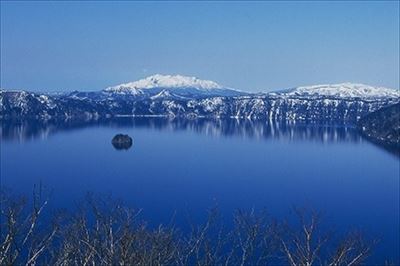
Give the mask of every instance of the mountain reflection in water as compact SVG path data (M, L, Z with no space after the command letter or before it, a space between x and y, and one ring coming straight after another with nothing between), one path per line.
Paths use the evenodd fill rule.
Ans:
M27 141L35 139L45 139L50 136L59 132L75 130L88 127L138 128L143 127L151 129L170 131L177 131L186 130L215 137L227 137L236 136L244 138L265 139L280 139L292 141L301 140L315 141L324 143L335 142L360 142L364 140L354 127L343 126L307 124L271 123L268 121L259 121L228 119L222 120L198 119L194 120L184 119L148 118L115 118L106 120L72 121L43 121L39 120L9 121L2 121L0 135L1 140L6 141Z

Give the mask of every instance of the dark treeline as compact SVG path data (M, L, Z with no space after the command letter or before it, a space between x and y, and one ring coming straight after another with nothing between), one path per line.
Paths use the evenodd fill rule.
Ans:
M377 144L385 147L391 150L398 155L400 155L400 103L396 104L382 108L374 112L369 114L361 119L358 124L359 129L366 138Z
M1 218L0 265L179 265L359 265L367 263L375 244L374 241L366 241L362 234L353 231L341 237L321 229L321 214L303 209L294 209L298 222L294 224L276 220L262 212L236 210L233 216L233 228L225 228L217 208L210 208L206 221L201 224L191 224L191 230L184 232L173 223L150 228L140 218L140 211L135 211L112 199L88 195L73 214L59 212L51 216L44 215L49 199L44 197L41 192L35 193L31 202L22 197L14 197L8 193L1 191Z

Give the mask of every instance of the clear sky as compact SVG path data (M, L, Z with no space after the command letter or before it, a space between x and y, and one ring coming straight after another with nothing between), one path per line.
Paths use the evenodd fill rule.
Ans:
M269 90L323 83L355 82L399 88L399 2L196 2L5 2L1 1L1 88L37 90L99 90L108 86L139 79L155 73L188 75L211 80L230 87L252 91Z

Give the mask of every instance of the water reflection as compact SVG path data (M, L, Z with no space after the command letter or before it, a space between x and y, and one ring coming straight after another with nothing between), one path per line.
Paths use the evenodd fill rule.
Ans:
M317 141L322 143L343 141L354 142L361 142L362 138L355 128L343 126L332 126L308 124L271 123L267 121L259 121L228 119L222 120L199 119L195 120L181 119L149 118L116 118L112 119L81 121L83 120L65 121L39 121L35 120L13 121L2 121L0 135L1 140L6 141L26 141L36 139L46 139L51 135L60 132L75 130L87 127L110 127L121 128L128 127L139 128L143 127L158 130L176 131L187 130L215 137L225 137L238 136L243 138L266 139L284 139L292 141L299 140Z

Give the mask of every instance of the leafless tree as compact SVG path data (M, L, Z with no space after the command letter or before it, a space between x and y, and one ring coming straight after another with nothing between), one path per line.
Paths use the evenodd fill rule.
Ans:
M373 247L374 243L368 243L360 232L351 232L342 240L340 242L336 249L335 253L333 255L330 259L329 266L333 266L346 265L350 266L355 265L359 265L365 262L366 259L370 256L371 252L371 248Z
M352 233L337 242L328 234L323 233L320 226L322 216L318 213L297 209L298 225L277 222L264 212L237 210L233 216L233 225L226 228L217 208L209 209L207 218L203 224L192 223L189 232L177 229L173 223L167 226L149 227L139 217L141 210L136 211L125 207L123 203L109 198L88 196L83 203L78 204L79 208L72 215L67 213L57 215L52 220L51 227L42 214L48 202L48 197L43 197L40 189L35 189L32 206L28 204L24 198L13 198L7 193L1 193L0 265L131 265L265 265L288 264L295 266L325 265L329 266L350 265L361 265L370 254L372 245L365 241L360 233Z
M275 237L277 228L275 222L268 217L265 212L263 212L257 214L253 208L252 210L247 212L241 210L237 210L234 216L234 224L232 244L233 242L233 248L227 261L226 265L228 265L232 262L237 265L264 265L268 263L270 258L273 257L273 253L276 252L277 246Z
M295 212L298 218L299 224L297 228L286 225L282 226L278 237L281 244L281 250L288 263L292 266L300 266L323 265L335 266L344 265L361 265L369 255L372 244L364 240L361 234L352 232L350 233L337 244L336 248L332 246L334 240L331 235L322 233L319 229L321 220L321 214L314 211L308 211L304 209L295 208ZM329 254L329 250L334 250L333 256Z
M90 199L87 208L82 208L78 215L74 216L72 222L63 229L63 237L61 245L56 254L54 264L62 265L161 265L172 264L175 260L177 249L175 242L175 233L174 229L160 226L153 230L147 229L144 223L139 223L137 218L140 212L136 212L119 204L108 203L97 199L94 201Z
M13 199L5 190L1 191L0 241L0 265L12 265L23 262L28 265L35 265L40 257L50 248L52 247L52 243L59 229L57 221L51 222L50 226L40 225L40 220L42 213L48 202L48 198L42 198L42 186L33 188L33 201L32 206L28 205L26 199L22 198ZM45 229L39 228L45 226Z

